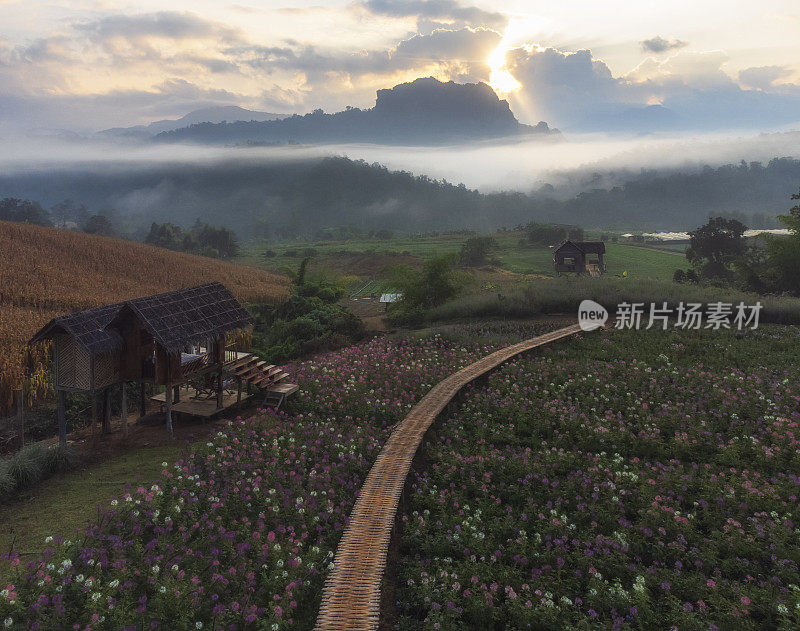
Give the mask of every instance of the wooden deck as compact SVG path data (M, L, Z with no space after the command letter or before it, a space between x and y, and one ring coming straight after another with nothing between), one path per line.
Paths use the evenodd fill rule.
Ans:
M316 630L374 630L378 628L380 613L380 589L393 524L399 501L411 463L425 433L438 415L462 387L516 355L582 332L580 326L576 324L499 350L449 376L432 388L409 412L405 419L396 426L377 458L367 477L353 508L349 522L338 545L334 560L334 568L328 576L323 591L321 606L316 623Z
M231 393L225 392L223 394L222 408L217 408L216 396L210 399L204 398L194 398L196 391L191 388L182 387L180 391L180 402L172 403L172 414L178 413L205 418L211 417L232 407L237 404L238 397L236 392ZM164 406L166 402L166 393L162 393L149 398L153 401L159 403ZM243 391L241 401L243 402L251 397Z

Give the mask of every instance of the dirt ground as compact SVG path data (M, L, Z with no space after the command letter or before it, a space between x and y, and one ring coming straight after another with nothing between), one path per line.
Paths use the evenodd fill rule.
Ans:
M67 437L68 444L76 450L80 459L81 466L89 466L95 463L107 461L120 453L139 448L169 445L170 441L165 425L165 418L158 405L148 402L147 415L138 419L135 413L130 414L128 420L128 436L124 436L121 420L117 417L111 419L109 433L103 435L99 424L73 431ZM173 413L173 423L174 443L183 444L196 440L214 431L229 420L239 416L246 417L252 416L258 408L258 395L248 398L238 407L228 408L218 416L210 420ZM43 441L46 445L57 443L57 436Z

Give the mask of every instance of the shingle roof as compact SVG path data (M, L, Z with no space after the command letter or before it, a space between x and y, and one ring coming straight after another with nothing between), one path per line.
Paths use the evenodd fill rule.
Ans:
M556 249L556 251L567 245L573 245L585 254L604 254L606 250L605 247L605 243L601 241L591 242L580 242L567 240L560 244Z
M215 282L209 284L125 302L120 311L130 309L140 320L142 324L166 350L177 354L185 345L207 339L223 332L244 327L252 322L251 316L221 283Z
M168 352L179 352L184 345L204 340L226 331L244 327L252 322L251 316L220 282L213 283L132 300L82 311L53 319L31 339L30 343L50 338L59 330L71 335L92 354L96 354L121 348L122 342L121 337L110 325L123 310L131 310L140 320L142 324Z
M53 319L31 338L29 344L53 337L59 330L73 337L80 344L88 350L90 354L94 355L116 349L121 347L122 341L118 333L105 328L117 314L123 303L118 303L98 307L58 317Z

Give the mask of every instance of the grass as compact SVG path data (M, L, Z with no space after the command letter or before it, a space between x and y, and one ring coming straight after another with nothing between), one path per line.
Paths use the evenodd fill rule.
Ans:
M447 253L457 253L468 236L461 234L442 234L416 237L398 237L386 240L374 239L358 239L317 242L290 242L275 244L256 242L245 247L240 261L249 265L257 265L273 271L279 271L285 268L295 269L302 259L306 249L315 250L315 267L339 270L343 273L364 277L365 268L362 260L352 259L350 269L339 253L368 254L385 260L385 264L391 264L393 256L400 262L409 257L424 259ZM606 261L609 275L621 275L625 270L631 278L650 278L658 280L671 280L676 269L686 266L685 260L674 251L624 244L607 243ZM495 254L501 268L514 273L552 276L552 250L547 247L528 244L520 241L524 234L519 231L498 231L492 235L499 246ZM262 255L269 249L277 255L268 259Z
M585 299L591 299L603 305L613 314L617 305L624 302L656 303L660 306L665 301L674 308L679 302L695 302L706 304L719 301L737 304L741 301L748 305L753 305L759 300L763 307L760 318L762 322L785 323L800 323L800 299L794 298L765 297L729 289L695 285L687 285L648 279L616 278L607 276L601 279L564 277L553 279L537 279L507 293L489 292L474 293L459 297L429 312L430 321L446 321L492 317L526 318L538 315L559 313L576 315L580 302Z
M109 461L53 477L20 496L17 501L0 507L0 553L7 553L11 548L26 553L40 553L45 547L44 539L48 536L71 537L77 529L96 517L96 507L100 505L107 506L111 499L120 495L128 485L146 485L157 479L162 469L162 461L172 462L179 458L185 448L181 443L157 446L138 448L125 453Z

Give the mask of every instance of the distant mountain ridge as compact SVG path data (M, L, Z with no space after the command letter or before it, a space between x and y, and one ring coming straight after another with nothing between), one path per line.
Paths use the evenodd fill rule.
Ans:
M203 108L192 111L177 119L167 119L153 122L147 125L138 125L127 127L106 129L97 133L104 136L119 137L149 138L161 133L175 130L203 123L221 123L227 121L256 121L260 122L278 119L288 115L250 110L237 106L218 106Z
M206 144L286 143L346 143L361 142L387 144L431 145L456 143L527 134L551 136L560 134L544 122L531 126L520 123L511 111L507 101L499 99L495 92L485 83L469 84L445 83L432 78L421 78L412 82L400 84L390 89L378 90L375 107L369 109L351 108L332 114L317 110L305 115L295 115L278 120L256 122L202 123L157 134L156 140L162 142L185 142Z

